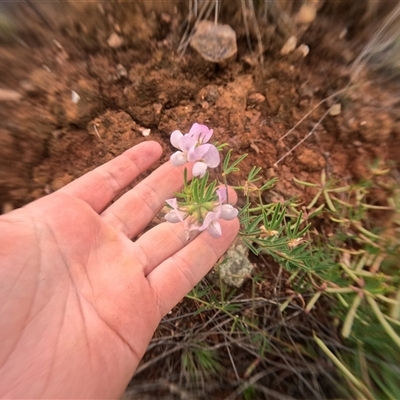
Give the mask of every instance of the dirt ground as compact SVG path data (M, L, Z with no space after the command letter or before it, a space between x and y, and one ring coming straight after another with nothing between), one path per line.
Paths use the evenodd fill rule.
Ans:
M17 207L58 189L83 173L119 154L126 149L144 140L157 140L164 148L163 162L167 160L172 150L168 138L175 128L186 132L195 121L213 128L217 142L226 142L239 154L248 153L241 181L253 164L262 167L266 177L276 176L280 179L275 191L285 197L304 194L293 182L293 177L305 181L317 182L324 167L330 176L350 182L368 177L368 165L377 159L398 165L400 144L399 84L362 72L348 90L333 97L317 107L318 103L346 87L350 79L351 70L349 66L356 56L345 39L339 39L341 26L320 27L329 22L321 17L314 33L311 27L303 39L312 50L304 60L294 61L278 54L267 55L262 66L251 61L251 53L242 45L236 60L225 69L203 61L189 48L182 57L176 53L182 17L176 8L159 13L129 8L130 21L121 15L123 6L109 4L101 7L80 7L79 12L71 12L56 28L48 29L34 13L30 19L37 36L22 32L19 40L2 41L0 88L14 90L22 96L18 101L1 101L0 116L0 203L7 209ZM274 167L276 162L314 128L315 132L307 141ZM110 48L106 40L117 30L124 41L119 48ZM320 119L334 102L341 104L341 113L335 116L328 115L319 123ZM280 139L306 115L310 115L285 138ZM70 97L73 90L81 97L76 105ZM151 129L149 137L142 136L145 129Z
M0 208L6 212L54 191L134 145L145 140L155 140L163 146L164 153L160 163L167 161L173 149L168 141L171 132L177 129L186 132L194 122L203 123L214 129L216 141L228 143L237 155L248 153L240 174L236 174L232 184L243 183L252 166L261 166L266 179L276 176L280 179L272 194L279 199L297 196L305 202L311 199L311 194L293 182L294 177L303 181L319 182L323 169L331 177L347 183L367 179L370 175L369 166L377 159L397 170L400 162L400 83L363 70L351 82L351 65L358 54L348 38L340 34L346 26L321 14L303 35L302 41L310 47L310 54L303 59L280 55L274 48L265 54L263 65L257 63L246 45L246 37L239 37L239 50L236 59L225 68L204 61L190 48L182 55L176 52L182 32L184 16L178 6L163 4L154 11L149 2L146 8L130 3L103 3L77 4L66 10L55 6L45 11L49 26L31 8L19 5L13 12L25 18L25 26L12 26L0 39L0 88L18 92L17 99L0 101ZM315 133L276 165L278 161L313 129ZM335 102L342 106L337 116L327 112ZM80 96L79 102L73 102L73 92ZM377 193L376 204L384 203ZM110 43L112 33L117 43ZM281 138L294 127L289 136ZM302 124L295 125L307 115Z

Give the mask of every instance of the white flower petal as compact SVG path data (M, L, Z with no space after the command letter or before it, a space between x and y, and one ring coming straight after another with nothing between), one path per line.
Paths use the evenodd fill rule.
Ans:
M237 217L239 211L232 206L228 204L224 204L226 205L223 205L222 204L220 217L225 220L231 220Z
M205 163L201 162L196 162L193 166L192 172L194 177L203 177L205 174L207 169L207 165Z
M196 140L186 134L180 140L179 144L179 148L186 153L190 151L191 148L196 146L197 143Z
M220 163L220 155L218 149L213 145L209 145L207 153L204 154L203 158L206 163L209 167L213 168L217 167Z
M190 130L188 134L192 137L195 138L198 143L201 144L208 142L211 137L213 133L213 129L210 129L205 125L194 123Z
M184 165L187 161L186 155L183 152L179 151L174 153L173 153L170 158L171 162L173 166L180 166Z
M182 221L177 211L173 210L171 211L164 216L165 220L171 223L177 223L181 221Z
M222 204L226 201L227 195L227 188L225 187L221 187L216 190L216 191L219 201L220 204Z
M208 225L207 230L211 236L215 238L219 238L222 234L222 232L220 224L218 221L213 221Z
M183 134L178 130L174 130L176 131L173 131L170 137L170 141L172 145L176 148L180 149L180 140L183 136Z

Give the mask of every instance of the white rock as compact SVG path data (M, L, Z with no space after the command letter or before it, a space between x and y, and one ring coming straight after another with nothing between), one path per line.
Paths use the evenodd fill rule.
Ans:
M297 49L302 56L305 57L308 55L310 50L308 46L304 44L301 44Z
M286 55L294 51L297 45L297 40L296 36L291 36L286 42L282 48L280 52L282 55Z
M331 108L329 112L329 115L334 116L336 116L340 114L341 112L341 104L339 103L335 104L331 107Z
M141 132L144 137L146 137L150 135L151 131L151 129L143 129Z
M71 99L74 104L77 104L80 100L81 97L80 97L78 93L72 90L71 93Z

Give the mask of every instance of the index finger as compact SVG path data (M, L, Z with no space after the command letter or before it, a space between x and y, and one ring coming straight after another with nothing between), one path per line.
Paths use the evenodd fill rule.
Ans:
M147 280L158 298L158 304L161 316L163 316L175 306L210 270L221 256L225 253L236 237L239 231L239 222L237 218L231 221L219 220L222 227L222 236L218 238L213 238L206 230L180 250L160 264L147 275Z
M119 193L125 188L139 175L145 171L160 158L162 151L161 147L156 141L145 141L129 149L119 156L84 175L58 191L78 198L89 204L96 212L101 213L114 198Z

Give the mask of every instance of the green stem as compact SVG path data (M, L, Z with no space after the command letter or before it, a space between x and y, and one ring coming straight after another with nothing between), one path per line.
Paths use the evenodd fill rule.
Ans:
M317 337L314 332L313 336L315 340L318 345L326 355L336 366L350 382L354 384L358 390L360 390L365 397L370 400L374 400L374 397L365 385L355 377L345 365L332 353L322 340Z
M389 323L387 321L384 315L380 309L376 301L369 295L367 297L367 301L368 301L375 314L382 326L398 347L400 348L400 338L396 333Z
M346 338L350 335L355 316L358 308L361 303L362 299L362 295L358 294L357 294L354 299L349 311L347 314L342 330L342 336Z

